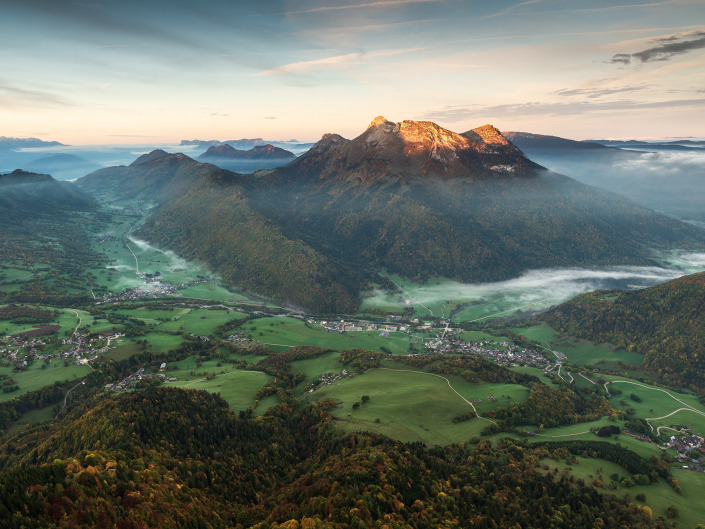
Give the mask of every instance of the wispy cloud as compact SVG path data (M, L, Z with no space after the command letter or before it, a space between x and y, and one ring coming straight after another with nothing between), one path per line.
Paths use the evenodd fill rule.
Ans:
M627 93L644 90L648 88L646 85L636 85L634 86L629 86L617 88L585 88L567 89L557 90L554 94L567 97L576 96L582 96L591 99L595 99L619 93Z
M36 108L65 107L75 106L75 104L62 96L49 92L18 87L0 79L0 108L5 108L7 109L32 107Z
M446 0L382 0L378 1L355 4L350 4L334 6L324 6L307 9L292 11L285 13L286 16L293 15L306 14L331 11L336 11L357 9L395 7L409 4L436 3L443 2Z
M332 70L342 66L365 64L373 59L404 54L422 50L422 46L415 48L410 48L389 50L385 50L370 52L359 52L341 55L306 61L295 62L258 72L253 76L282 75L296 75L323 70Z
M554 102L550 103L534 102L488 106L449 106L426 113L422 117L429 120L448 122L457 122L476 117L506 117L546 115L551 116L580 115L601 112L608 112L665 108L691 107L700 108L705 104L705 99L687 99L681 100L646 102L624 100L600 102L585 101L571 102Z
M680 34L668 35L654 40L654 42L660 44L644 50L631 53L616 53L609 62L616 64L630 64L634 61L639 63L643 63L659 61L666 61L677 55L680 55L692 51L705 48L705 31L696 31L684 35Z

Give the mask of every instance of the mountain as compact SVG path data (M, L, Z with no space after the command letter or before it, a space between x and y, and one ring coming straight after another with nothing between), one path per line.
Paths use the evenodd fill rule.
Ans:
M212 146L198 158L205 160L211 158L240 159L249 160L292 160L297 157L289 151L276 147L270 144L256 146L249 150L239 150L225 144L218 146Z
M154 151L139 158L128 167L116 167L100 170L79 180L77 184L83 189L106 200L139 199L156 205L147 221L137 234L166 249L172 249L184 257L205 261L230 284L249 292L306 307L316 307L321 311L341 312L356 309L358 285L362 274L352 271L348 264L337 262L298 239L287 236L276 223L253 207L245 187L245 177L209 164L200 163L182 154L169 154L163 151Z
M255 138L251 139L227 140L224 141L218 140L181 140L180 146L195 146L207 148L212 146L229 145L237 149L249 150L255 147L270 144L281 148L294 150L298 152L309 149L312 145L311 143L301 142L295 139L287 140L267 140L260 138Z
M561 448L537 447L509 440L428 448L420 443L402 443L369 433L341 434L334 429L325 405L297 409L295 399L258 418L247 412L234 416L221 396L198 391L169 388L152 388L114 396L94 397L52 424L29 426L25 432L0 439L0 513L5 527L84 527L137 529L143 527L267 527L272 529L378 527L519 527L568 527L584 529L600 526L607 519L610 527L654 528L640 505L606 494L580 479L577 484L540 469L542 458L558 458ZM563 522L570 512L570 524Z
M18 169L8 174L0 175L0 220L8 222L38 217L55 215L60 213L78 210L88 210L95 207L93 200L70 184L57 181L48 175L32 173Z
M630 142L576 141L563 138L520 132L509 132L505 135L530 158L544 166L587 184L621 194L642 205L677 218L698 223L705 223L705 186L702 179L702 167L705 162L705 150L699 147L681 147L677 145L666 146L645 142Z
M0 149L16 149L25 148L44 147L65 146L61 143L56 141L46 141L35 138L19 138L0 136Z
M620 150L608 147L598 142L588 141L579 141L548 135L542 135L524 132L508 131L503 133L504 136L524 152L553 152L561 150L570 151L597 151L601 153L608 153L615 154Z
M101 168L101 166L83 158L72 154L60 153L41 157L23 165L23 168L28 171L40 173L50 174L55 178L59 180L69 180L79 178Z
M17 302L66 304L71 303L88 302L89 294L85 286L94 281L89 270L103 266L103 262L92 248L88 229L95 227L95 216L86 213L96 213L97 203L69 182L58 182L50 176L17 170L0 176L0 245L3 265L29 263L31 267L24 281L14 281L13 288L0 291L0 303ZM35 269L44 268L44 273L37 273Z
M297 157L291 152L269 144L263 145L258 145L248 150L242 150L236 149L226 143L218 146L210 146L206 152L199 156L199 160L213 164L225 169L245 173L251 173L263 169L270 169L284 165Z
M598 291L581 295L549 311L540 317L560 332L598 342L605 342L646 355L642 365L657 372L662 379L672 385L689 387L702 391L705 387L705 357L700 353L705 342L705 272L686 276L649 288L633 291Z
M396 124L379 117L353 141L328 133L305 154L283 167L246 176L197 162L181 154L151 153L127 167L103 169L78 181L84 189L114 197L138 197L158 204L137 234L163 248L169 248L186 257L205 261L234 286L321 312L351 312L358 308L360 293L373 282L386 282L378 273L383 270L419 281L439 276L475 282L513 278L528 269L555 266L651 263L649 246L675 244L686 247L705 244L705 232L640 207L617 196L588 187L546 170L530 160L491 125L458 134L428 122L407 121Z

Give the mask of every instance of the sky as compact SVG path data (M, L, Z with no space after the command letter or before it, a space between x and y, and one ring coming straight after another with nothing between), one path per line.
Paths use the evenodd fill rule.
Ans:
M377 114L396 122L407 119L432 121L459 133L490 122L501 130L517 130L579 139L705 137L705 0L638 1L568 0L212 0L204 3L188 0L0 0L0 136L41 138L75 145L164 143L196 138L225 140L243 138L314 141L331 131L349 138L359 135Z

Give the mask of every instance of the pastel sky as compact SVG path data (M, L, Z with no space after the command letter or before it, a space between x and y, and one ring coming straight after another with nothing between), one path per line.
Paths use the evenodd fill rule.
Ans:
M0 14L0 136L37 137L73 144L177 142L182 139L232 139L257 136L273 140L316 140L326 131L354 138L379 113L391 120L427 119L459 132L490 122L502 130L519 130L581 139L598 138L705 136L705 0L623 1L585 0L212 0L206 3L189 0L2 0Z

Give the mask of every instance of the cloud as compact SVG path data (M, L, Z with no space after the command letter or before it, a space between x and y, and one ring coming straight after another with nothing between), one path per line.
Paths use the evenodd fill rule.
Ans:
M660 43L660 45L632 53L616 53L609 62L616 64L631 64L632 61L642 63L662 61L666 61L677 55L680 55L692 51L705 48L705 31L697 31L683 35L681 34L669 35L655 39L655 43Z
M392 56L423 50L424 48L418 47L404 49L386 50L371 52L359 52L306 61L295 62L258 72L253 76L262 76L282 74L289 75L295 75L307 73L314 71L327 70L334 70L341 66L365 64L371 59L383 57Z
M409 4L432 3L438 3L446 0L381 0L379 1L362 3L358 4L351 4L335 6L324 6L302 10L292 11L285 13L286 16L293 15L306 14L331 11L371 8L376 8L395 7Z
M24 107L40 107L44 108L53 107L67 107L76 105L64 97L45 91L21 88L8 83L0 78L0 108L4 108L8 109Z
M589 88L565 89L554 92L554 94L562 96L584 96L590 99L594 99L613 94L640 91L648 88L644 85L636 85L634 86L629 86L618 88Z
M544 102L532 102L480 107L482 106L449 106L423 114L423 119L427 119L448 122L457 122L476 117L511 117L531 115L551 115L558 116L587 114L597 112L607 112L664 108L694 107L701 108L705 103L705 99L686 99L680 100L645 102L625 100L598 102L588 101L542 103Z
M265 118L263 119L270 120L275 120L279 118L276 116L265 116Z

